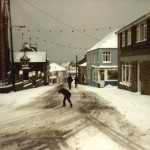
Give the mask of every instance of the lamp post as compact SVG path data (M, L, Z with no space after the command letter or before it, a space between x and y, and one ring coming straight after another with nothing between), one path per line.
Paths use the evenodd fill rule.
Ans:
M23 25L24 26L12 26L11 14L10 1L11 0L8 0L8 5L9 15L9 19L10 33L10 39L11 53L11 64L12 62L11 67L12 78L13 90L16 91L15 84L15 71L14 62L13 47L13 43L12 28L15 27L23 28L27 27Z

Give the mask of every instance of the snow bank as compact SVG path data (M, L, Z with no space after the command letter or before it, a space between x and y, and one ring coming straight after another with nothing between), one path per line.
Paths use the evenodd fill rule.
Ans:
M0 93L0 107L3 106L21 105L29 102L35 100L35 98L39 96L43 93L46 92L55 87L55 85L46 85L48 86L43 86L36 88L29 89L15 92L5 93Z

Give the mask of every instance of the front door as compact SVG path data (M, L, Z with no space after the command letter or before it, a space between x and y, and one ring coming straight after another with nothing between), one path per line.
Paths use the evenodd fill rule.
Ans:
M23 73L23 80L28 80L28 71L25 70Z
M137 67L137 91L140 92L141 92L141 64L142 63L138 62Z
M99 84L100 82L100 87L104 87L105 82L104 81L104 70L100 70L100 74L99 72L100 76L100 77Z

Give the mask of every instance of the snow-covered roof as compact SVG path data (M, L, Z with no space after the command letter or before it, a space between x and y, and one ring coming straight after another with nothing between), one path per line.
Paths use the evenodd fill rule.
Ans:
M87 51L91 51L99 48L117 48L118 47L117 43L118 45L117 40L117 35L114 33L118 30L116 30L110 33L104 38L91 48L89 48L91 49Z
M56 79L58 77L56 76L51 76L50 79Z
M61 71L65 71L66 69L59 65L55 63L51 63L50 66L50 72Z
M86 62L82 63L84 64L82 64L78 66L86 67Z
M30 62L46 62L47 58L46 51L33 51L35 52L31 51L27 51L25 55L29 58L30 58ZM12 53L14 54L14 62L20 62L20 59L24 56L24 52L22 51L18 51L20 52L16 52Z

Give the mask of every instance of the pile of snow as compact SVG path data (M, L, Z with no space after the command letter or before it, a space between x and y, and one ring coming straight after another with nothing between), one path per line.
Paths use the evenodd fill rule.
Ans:
M35 98L46 92L55 87L55 85L51 86L53 85L47 85L49 86L44 86L37 88L29 89L21 91L13 92L13 91L9 93L0 93L0 107L3 106L10 106L21 105L32 101L36 99Z

